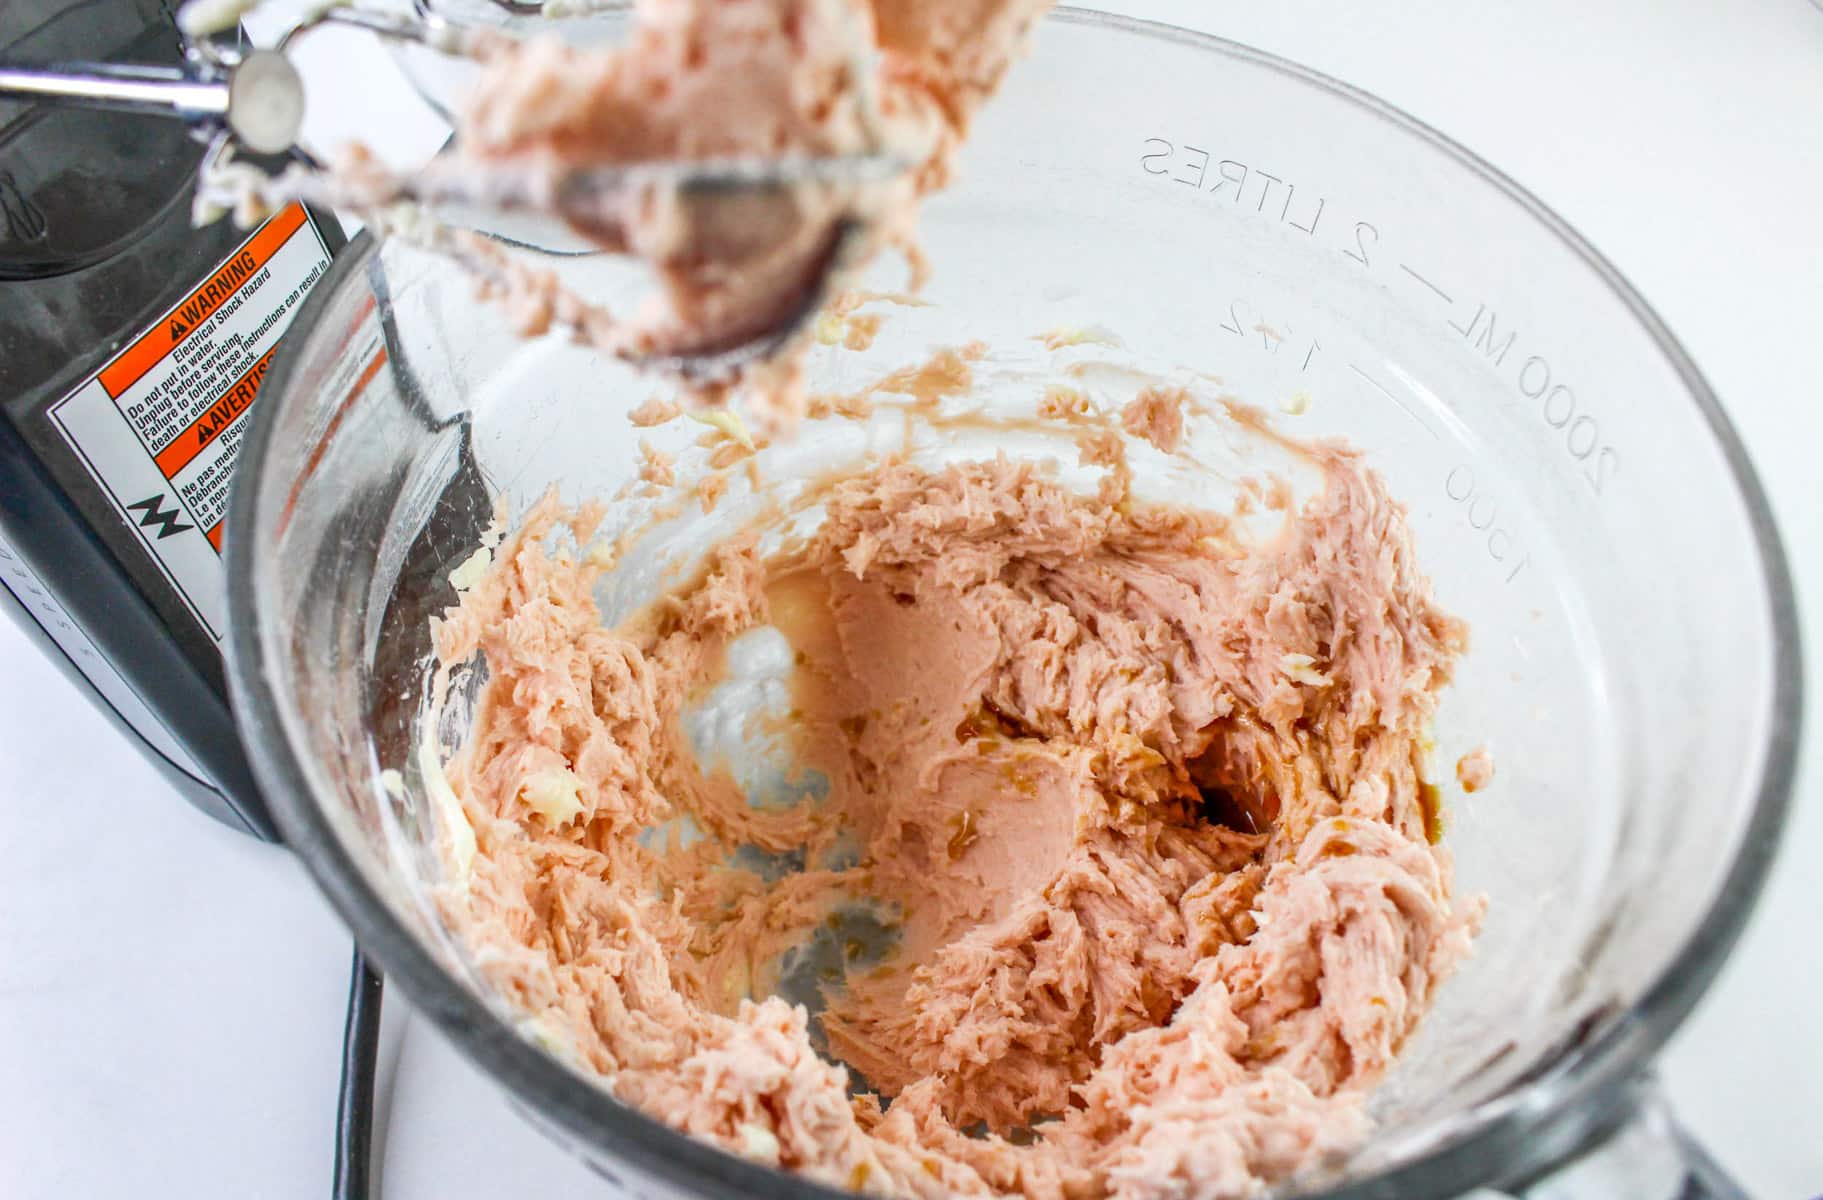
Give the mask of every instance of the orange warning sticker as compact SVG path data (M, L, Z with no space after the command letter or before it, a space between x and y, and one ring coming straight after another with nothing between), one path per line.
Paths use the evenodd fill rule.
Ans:
M154 322L81 386L49 409L52 419L205 628L219 642L225 631L220 555L229 482L250 411L278 339L331 262L328 249L303 208L293 204L263 224L178 304Z

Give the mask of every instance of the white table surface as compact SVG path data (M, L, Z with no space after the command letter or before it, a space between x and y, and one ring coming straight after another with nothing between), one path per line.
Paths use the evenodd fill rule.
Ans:
M0 1089L0 1197L325 1197L349 940L288 854L229 832L186 807L8 622L0 623ZM1627 274L1688 346L1725 401L1768 485L1794 562L1812 648L1823 635L1823 488L1816 462L1823 421L1823 13L1808 0L1381 0L1288 0L1240 5L1198 0L1129 0L1120 10L1208 29L1292 57L1377 93L1467 144L1556 207ZM1823 795L1818 795L1822 698L1814 702L1794 818L1768 893L1724 975L1665 1055L1662 1071L1682 1116L1756 1195L1780 1200L1823 1194ZM390 1200L602 1196L605 1187L531 1131L435 1031L393 1005L384 1046L383 1194ZM392 82L388 58L362 40L332 33L304 48L318 144L349 130L406 147L434 145L438 127Z

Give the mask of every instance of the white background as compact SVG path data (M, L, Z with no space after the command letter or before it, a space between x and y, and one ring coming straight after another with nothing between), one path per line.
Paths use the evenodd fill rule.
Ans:
M0 629L0 1196L325 1197L348 940L299 867L283 852L232 834L186 807L8 622ZM1300 60L1376 93L1458 139L1543 197L1611 258L1667 320L1721 393L1769 487L1796 570L1811 644L1823 635L1823 223L1823 13L1808 0L1285 0L1241 5L1204 0L1132 0L1120 10L1208 29ZM1665 1057L1662 1071L1682 1116L1756 1195L1781 1200L1823 1194L1823 799L1817 793L1821 698L1815 701L1793 822L1770 888L1729 968ZM600 1196L603 1185L543 1142L424 1022L388 1021L383 1191L388 1200ZM339 33L307 43L301 54L311 86L311 131L321 145L355 132L390 145L434 146L437 129L397 84L385 53Z

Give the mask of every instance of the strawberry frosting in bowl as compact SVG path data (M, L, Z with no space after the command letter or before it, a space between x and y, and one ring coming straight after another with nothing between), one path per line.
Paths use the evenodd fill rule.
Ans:
M486 677L447 775L449 868L437 902L480 974L540 1041L633 1106L734 1153L829 1183L883 1195L1244 1196L1347 1154L1368 1132L1364 1102L1469 946L1481 903L1455 896L1425 751L1437 699L1466 643L1465 626L1436 607L1395 503L1358 453L1278 435L1263 416L1205 388L1143 386L1120 407L1053 385L1025 423L1052 431L1097 478L1093 488L1067 486L1044 464L998 457L928 468L898 454L831 475L714 544L683 580L608 625L594 593L647 532L602 533L602 506L568 510L549 496L463 576L461 601L433 621L443 674ZM1180 455L1186 420L1266 442L1317 481L1301 503L1284 475L1247 480L1226 512L1150 502L1133 495L1129 429ZM837 407L941 430L947 421L917 377L966 408L979 348L885 378ZM647 453L639 493L720 502L676 464ZM747 487L765 497L765 467L746 457Z
M795 436L696 407L567 341L520 341L453 271L404 245L356 241L298 319L255 408L229 532L231 675L248 750L289 840L395 987L559 1141L637 1194L808 1197L844 1190L1440 1197L1535 1174L1627 1117L1634 1077L1700 993L1749 907L1789 782L1796 685L1776 541L1712 397L1635 295L1539 204L1412 121L1296 66L1194 35L1069 12L1046 21L919 220L934 273L917 296L890 260L814 327Z

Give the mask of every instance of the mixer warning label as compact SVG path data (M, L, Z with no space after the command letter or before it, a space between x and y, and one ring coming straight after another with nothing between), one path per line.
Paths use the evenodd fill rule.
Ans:
M79 388L49 409L51 418L202 624L218 642L224 635L224 603L220 557L229 483L253 402L272 359L275 344L310 291L327 273L331 255L305 210L293 204L263 224L181 302L154 322Z

